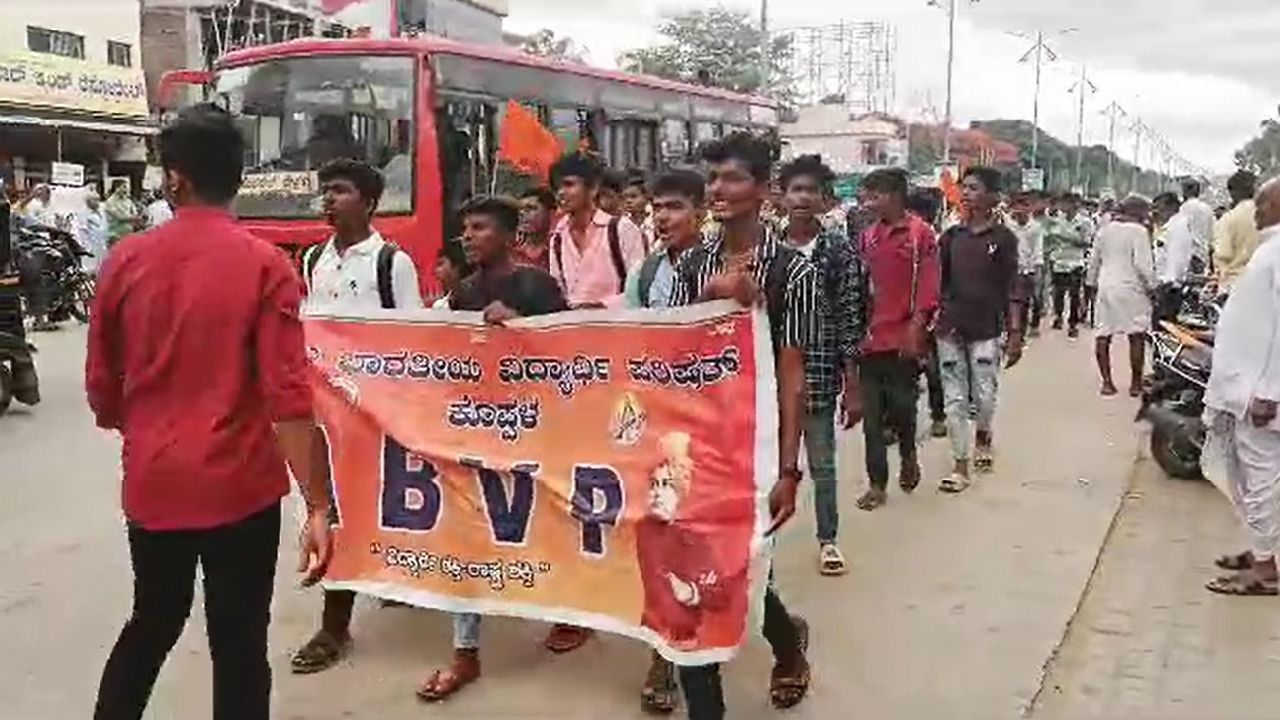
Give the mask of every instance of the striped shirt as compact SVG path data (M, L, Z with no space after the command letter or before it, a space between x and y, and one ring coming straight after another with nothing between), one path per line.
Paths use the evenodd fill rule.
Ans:
M835 228L824 226L806 249L796 248L808 257L817 274L819 290L824 296L826 312L822 323L821 340L806 351L807 403L809 412L825 411L833 407L841 388L843 362L858 357L858 348L865 334L867 302L866 293L867 279L866 272L858 247L845 235L843 223ZM784 222L784 233L789 230Z
M775 297L781 302L767 302L774 349L785 347L807 350L821 341L825 302L815 269L800 253L785 247L776 239L777 235L766 224L764 236L755 248L750 267L752 277L768 298ZM675 307L696 303L711 280L725 271L727 256L723 234L708 239L700 246L689 251L677 268L671 303ZM786 262L785 266L773 271L776 262ZM769 282L772 274L775 282Z

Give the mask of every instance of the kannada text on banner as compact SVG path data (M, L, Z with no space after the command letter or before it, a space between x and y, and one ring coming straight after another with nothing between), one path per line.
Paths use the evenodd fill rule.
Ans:
M305 323L319 413L329 444L339 522L328 585L436 608L569 622L641 638L678 663L728 660L749 634L760 604L767 565L767 496L777 472L776 395L764 317L726 303L657 313L606 311L523 320L507 328L486 327L471 313L378 314L365 318L314 317Z

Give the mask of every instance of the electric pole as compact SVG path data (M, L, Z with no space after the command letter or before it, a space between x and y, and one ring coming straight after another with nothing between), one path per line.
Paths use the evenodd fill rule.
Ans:
M760 83L760 94L765 95L769 89L769 80L771 65L771 45L769 33L768 12L768 0L761 0L760 9L761 52Z
M1130 193L1138 193L1140 190L1140 157L1142 134L1145 129L1145 125L1139 117L1132 126L1134 134L1134 161L1133 174Z
M1114 193L1116 191L1115 178L1115 160L1117 156L1115 143L1117 119L1121 117L1127 117L1124 111L1117 102L1112 101L1108 107L1103 111L1109 118L1108 155L1108 185Z
M943 164L951 164L951 136L953 117L953 85L955 46L955 25L957 9L957 0L949 0L948 19L948 44L946 78L945 113Z
M1059 59L1055 51L1045 43L1045 32L1039 31L1034 35L1035 44L1018 60L1019 64L1034 61L1035 83L1033 102L1032 152L1031 161L1032 168L1039 168L1038 157L1040 134L1039 122L1040 114L1040 101L1042 85L1042 69L1045 58L1054 63ZM1055 32L1057 36L1077 31L1076 28L1069 28ZM1020 33L1010 33L1016 36L1031 39L1030 36Z
M1084 148L1084 124L1086 99L1089 92L1096 92L1097 88L1087 77L1086 67L1082 64L1079 80L1071 90L1079 93L1077 148L1074 178L1074 184L1083 188L1083 180L1082 175Z

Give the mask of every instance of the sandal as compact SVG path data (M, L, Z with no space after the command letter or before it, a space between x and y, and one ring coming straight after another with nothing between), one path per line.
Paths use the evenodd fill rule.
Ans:
M1254 557L1251 551L1245 551L1245 552L1233 555L1224 555L1215 560L1213 564L1222 569L1232 571L1240 571L1252 568L1254 561Z
M415 694L420 701L433 703L443 701L477 680L481 674L481 668L478 651L470 649L460 649L456 651L450 668L434 671L418 689Z
M860 510L867 511L872 511L886 504L887 500L887 495L885 491L874 488L870 488L856 501L856 505Z
M1276 580L1266 580L1259 577L1249 569L1237 573L1216 578L1206 584L1206 589L1217 594L1233 596L1275 596L1280 595L1280 583Z
M839 548L835 544L827 543L821 546L819 558L820 574L824 576L841 576L847 573L847 569L846 562Z
M291 660L292 673L302 675L318 673L331 668L343 659L349 652L351 645L351 637L340 638L326 630L320 630L303 646L294 654Z
M973 464L973 468L976 472L984 474L989 474L993 472L994 466L994 459L991 446L985 447L975 447Z
M797 635L798 667L796 673L785 677L776 663L771 673L770 694L771 703L776 709L783 710L792 708L802 702L808 693L811 677L811 669L807 660L809 637L809 628L806 621L798 617L793 617Z
M551 630L545 642L546 648L554 653L561 654L571 652L583 646L593 634L592 630L574 625L562 624L555 624Z
M641 708L648 715L668 715L674 712L678 704L679 688L676 678L674 665L654 652L650 668L641 695Z
M940 482L939 491L950 494L957 494L962 493L968 489L972 484L971 480L957 473L955 473L945 478Z
M900 469L899 476L899 484L902 491L906 494L912 494L919 486L921 479L921 471L919 465L905 465Z

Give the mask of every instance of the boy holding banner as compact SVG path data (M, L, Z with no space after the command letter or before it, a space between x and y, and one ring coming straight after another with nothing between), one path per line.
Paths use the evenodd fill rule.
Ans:
M500 197L479 196L468 201L461 210L464 231L463 242L468 261L477 271L464 280L449 299L452 310L483 312L486 322L500 325L509 320L561 312L569 308L560 286L550 274L539 268L518 264L513 256L513 247L520 222L521 209L514 201ZM454 658L449 668L434 671L416 692L424 702L436 702L446 699L479 678L481 671L479 655L480 614L458 613L453 616L453 632Z
M340 158L324 166L318 173L326 219L335 231L327 242L312 246L303 254L303 274L308 294L307 305L310 310L325 309L423 308L416 270L411 259L372 228L371 220L382 197L384 182L379 172L364 162ZM349 591L325 591L321 629L293 655L292 664L294 674L311 674L329 669L348 653L352 642L350 628L356 595Z
M769 502L773 519L768 534L772 534L793 516L801 476L797 466L806 395L805 350L820 341L825 303L814 267L798 252L782 244L759 218L768 191L773 148L763 139L738 131L704 148L702 157L709 165L708 192L711 210L720 228L719 233L689 252L679 264L671 305L678 306L720 299L734 299L744 305L765 304L769 316L776 359L779 411L779 478ZM770 687L771 702L778 710L797 706L809 692L810 668L806 657L808 626L801 618L793 618L771 586L765 593L763 632L772 647L775 660ZM719 665L683 666L679 672L690 720L719 720L726 716Z

